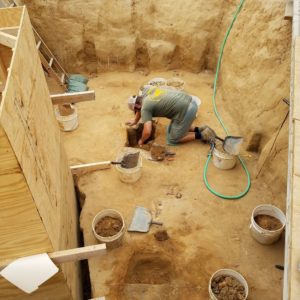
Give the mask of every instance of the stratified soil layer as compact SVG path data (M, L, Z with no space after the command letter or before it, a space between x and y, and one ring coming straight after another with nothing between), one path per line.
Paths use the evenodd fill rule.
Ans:
M277 218L267 215L257 215L254 219L257 224L263 229L272 231L280 229L282 227L282 223Z
M244 287L238 280L231 276L217 276L217 277L213 279L211 286L213 292L217 298L219 300L244 300L245 298L245 289Z
M96 224L95 229L96 233L101 236L104 237L114 236L116 234L121 230L122 226L123 225L121 220L120 219L107 216L103 218Z

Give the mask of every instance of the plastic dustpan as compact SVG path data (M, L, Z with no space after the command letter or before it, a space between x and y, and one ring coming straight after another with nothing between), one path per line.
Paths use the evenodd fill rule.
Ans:
M137 206L135 209L133 218L131 223L128 229L128 231L141 232L148 232L151 224L162 225L162 223L160 222L153 221L152 218L151 214L148 209L147 209L143 207Z
M228 154L235 155L239 155L241 146L243 142L243 138L242 137L232 136L228 136L224 139L221 138L216 136L216 138L223 142L223 148Z

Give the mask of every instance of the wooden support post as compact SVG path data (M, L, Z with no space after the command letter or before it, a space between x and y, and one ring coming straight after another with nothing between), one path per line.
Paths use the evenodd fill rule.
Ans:
M95 92L93 91L86 91L82 92L69 93L59 94L50 95L52 102L53 105L69 103L75 103L79 102L95 100Z
M287 0L285 11L285 14L284 19L287 20L291 20L293 17L293 0Z
M106 244L97 244L99 245L95 245L77 248L58 251L50 253L48 253L49 258L56 264L78 261L88 259L97 256L102 255L106 253ZM1 261L0 270L1 270L5 268L7 266L15 260L7 260L2 262Z
M106 169L111 167L111 162L109 161L102 161L104 162L99 162L86 164L76 165L70 167L73 175L79 175L85 173L91 172L99 170Z
M8 47L13 48L14 48L16 40L16 37L10 34L6 33L2 31L0 31L0 44L1 44Z

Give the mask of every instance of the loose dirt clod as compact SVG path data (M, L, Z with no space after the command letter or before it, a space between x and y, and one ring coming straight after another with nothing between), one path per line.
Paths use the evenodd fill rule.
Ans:
M121 230L122 226L123 225L121 220L120 219L107 216L103 218L96 224L95 229L96 233L101 236L104 237L112 236L116 234Z
M266 230L270 230L272 231L280 229L282 227L282 223L276 218L268 215L256 215L254 219L257 224L262 228Z
M154 235L155 239L158 241L164 241L169 239L169 236L166 230L161 230L163 231L157 231Z
M225 276L221 275L214 278L211 285L212 290L214 294L217 298L219 300L244 300L246 295L245 294L245 289L244 287L238 280L231 276Z

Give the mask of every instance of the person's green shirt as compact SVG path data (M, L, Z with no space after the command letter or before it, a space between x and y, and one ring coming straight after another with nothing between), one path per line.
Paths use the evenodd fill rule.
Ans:
M181 121L184 117L188 107L192 99L192 97L184 92L181 91L158 87L149 87L144 91L144 95L141 112L141 118L143 123L151 121L153 117L163 117L174 120Z

